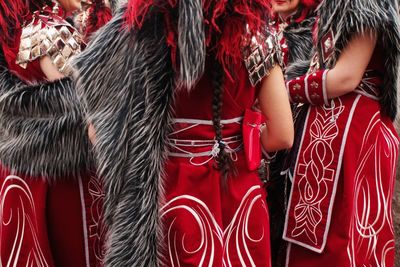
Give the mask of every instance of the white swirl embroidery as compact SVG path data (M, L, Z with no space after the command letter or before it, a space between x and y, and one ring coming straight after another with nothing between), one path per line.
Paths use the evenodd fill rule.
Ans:
M12 248L9 255L0 255L0 266L12 267L21 265L20 256L22 246L26 235L30 235L33 242L32 247L28 248L29 252L26 264L26 266L35 266L42 267L49 266L44 255L37 236L38 228L36 217L36 213L33 196L27 183L18 176L11 175L6 177L2 185L0 192L0 240L2 240L2 236L6 229L13 229L7 233L14 232L14 239L5 245L10 246L12 242ZM9 197L10 200L20 199L9 206L5 205L5 204ZM0 251L3 251L1 247L3 245L0 241Z
M329 194L328 189L327 182L333 182L335 170L331 166L335 157L332 148L332 144L339 132L338 126L336 121L345 108L340 99L338 103L329 108L325 108L317 109L316 116L311 125L310 135L311 139L310 143L302 155L296 173L300 178L298 184L299 196L299 200L294 209L295 219L296 224L291 234L294 238L304 234L313 244L317 245L318 241L316 231L317 226L321 223L323 216L321 209L321 204Z
M169 217L169 225L166 226L167 232L165 237L168 244L168 251L169 261L172 266L180 266L180 261L179 257L183 252L190 255L201 253L201 259L197 265L201 266L205 265L213 267L215 254L217 250L223 252L224 256L223 261L223 266L232 266L231 254L235 254L239 259L243 266L256 266L249 248L249 242L254 243L261 242L265 238L269 238L264 231L258 236L251 236L249 225L250 215L251 215L257 202L261 201L263 210L267 213L266 204L260 193L261 186L253 186L248 191L241 201L239 206L229 225L223 230L206 204L199 199L189 195L182 195L171 200L162 207L161 212L161 218ZM197 224L190 227L197 227L199 235L198 243L195 248L188 248L185 238L187 233L184 233L182 239L177 241L177 232L174 228L178 220L189 215ZM235 252L229 251L230 244L234 243ZM177 247L178 243L182 248L181 252ZM191 238L190 242L194 243ZM171 213L178 212L175 214Z
M392 209L391 205L394 188L394 180L396 176L396 163L399 143L398 139L393 132L382 123L377 112L372 118L364 135L362 145L357 163L357 169L355 179L355 192L354 211L349 231L350 239L347 249L347 251L351 266L356 266L358 262L373 262L377 266L386 266L386 258L389 252L393 253L395 245L394 240L386 237L380 237L381 232L388 232L393 234L393 230ZM384 141L376 141L376 132L382 137ZM371 174L371 163L375 171ZM366 253L358 253L360 249ZM389 161L389 165L384 166ZM384 245L378 245L379 242Z
M105 196L100 178L91 175L88 185L88 191L91 197L91 204L90 208L89 215L91 219L91 224L87 227L89 227L89 235L92 240L93 238L93 246L92 251L98 262L103 263L104 258L106 252L104 247L103 242L106 238L107 228L104 224L102 220L103 216L103 204Z

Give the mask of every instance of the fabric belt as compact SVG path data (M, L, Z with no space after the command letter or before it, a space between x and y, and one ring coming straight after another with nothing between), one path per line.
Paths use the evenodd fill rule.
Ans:
M208 133L208 137L210 136L210 131L212 131L212 136L214 132L213 124L212 120L187 119L185 118L177 118L173 120L174 126L174 132L170 134L168 142L170 149L168 156L173 157L188 158L191 164L198 166L204 165L219 155L220 148L217 140L208 138L201 139L200 138L192 139L190 137L190 131L196 131L197 137L199 132L203 131L203 132ZM243 149L243 143L241 131L240 132L243 116L220 121L223 129L229 127L235 129L237 126L237 131L233 130L233 134L223 138L222 140L225 144L225 151L231 155L233 161L237 161L237 155L235 153Z

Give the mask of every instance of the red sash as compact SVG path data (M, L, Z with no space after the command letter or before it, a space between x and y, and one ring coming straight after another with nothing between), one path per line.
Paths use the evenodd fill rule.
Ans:
M316 252L321 253L325 246L331 219L332 210L335 197L337 184L342 164L343 153L348 133L355 109L361 96L354 93L342 97L331 100L331 107L321 106L310 106L308 112L297 159L293 179L293 185L286 218L284 233L284 239L290 242L307 248Z

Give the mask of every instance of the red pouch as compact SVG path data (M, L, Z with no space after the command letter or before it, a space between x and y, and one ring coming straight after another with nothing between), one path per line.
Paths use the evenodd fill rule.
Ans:
M261 147L260 132L260 128L264 122L264 116L260 112L247 109L245 111L242 128L243 139L245 156L246 158L248 169L251 171L257 170L259 168L261 161Z

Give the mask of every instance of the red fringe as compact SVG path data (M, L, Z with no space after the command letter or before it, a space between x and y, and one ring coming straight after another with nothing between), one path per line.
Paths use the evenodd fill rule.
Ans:
M13 1L6 0L2 0L0 3L0 33L2 42L11 45L14 41L15 37L14 35L16 31L22 27L23 19L29 12L29 2L26 0L11 0Z
M34 10L39 10L47 4L52 6L52 2L49 0L0 0L0 41L10 46L14 46L16 37L15 35L20 32L20 28L21 29L26 18L30 16Z
M240 49L242 37L245 33L247 24L250 32L256 32L266 25L267 16L270 12L270 0L203 0L203 10L206 35L206 44L208 48L214 50L217 58L224 68L226 73L231 77L230 72L230 68L241 61L241 49ZM177 45L176 36L177 29L173 28L177 24L172 21L178 18L172 18L172 11L178 6L178 0L130 0L127 7L127 11L125 15L126 22L126 26L131 27L141 28L151 7L156 7L158 11L165 14L165 18L167 31L168 43L174 51ZM171 58L175 62L175 58Z
M103 0L95 0L92 5L89 9L89 17L87 22L85 36L89 36L103 26L109 21L111 20L112 16L112 14L111 9L104 4Z

